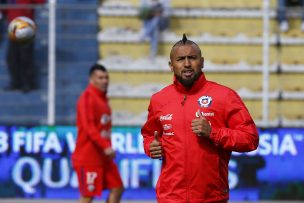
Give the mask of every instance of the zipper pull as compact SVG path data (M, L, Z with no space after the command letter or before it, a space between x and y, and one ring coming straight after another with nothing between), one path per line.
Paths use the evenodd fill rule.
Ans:
M187 98L187 95L185 93L182 103L181 101L181 103L183 107Z

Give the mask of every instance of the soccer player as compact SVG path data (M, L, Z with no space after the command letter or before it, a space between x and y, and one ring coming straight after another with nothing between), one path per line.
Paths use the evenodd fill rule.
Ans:
M107 199L107 203L119 203L123 192L123 184L117 167L113 160L115 157L115 152L111 146L111 130L112 126L111 119L111 111L106 94L109 82L109 76L105 67L101 65L96 64L91 67L89 74L89 84L85 91L81 95L78 101L77 108L77 122L78 132L75 151L72 155L72 160L73 166L77 174L79 183L79 189L81 196L79 203L92 203L94 196L101 195L103 189L107 189L111 190Z
M175 203L192 202L201 203L205 202L212 203L227 203L229 196L228 173L228 164L232 151L243 152L253 151L257 148L259 141L258 133L255 124L243 102L236 92L229 88L206 79L202 70L204 62L199 46L184 35L182 40L178 41L171 49L169 66L174 75L173 83L151 96L147 121L142 129L145 153L152 158L162 159L162 166L160 176L157 183L156 192L158 203Z

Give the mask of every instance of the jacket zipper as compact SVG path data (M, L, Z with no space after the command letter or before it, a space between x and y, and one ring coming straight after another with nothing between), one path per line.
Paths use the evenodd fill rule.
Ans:
M186 145L185 152L185 170L186 186L186 199L187 203L189 203L189 184L188 177L189 179L188 174L188 163L187 165L188 161L187 162L188 158L187 148L188 144L188 137L186 136L186 143L185 147ZM185 93L182 101L181 104L184 107L186 100L187 100L187 96ZM183 121L184 125L183 128L184 126L184 132L188 131L187 130L186 125L186 120ZM185 108L184 108L183 109L183 116L184 114L183 118L185 119L186 117L185 111L186 112ZM187 134L186 132L185 134Z
M182 105L183 107L187 98L187 95L185 94L181 103Z

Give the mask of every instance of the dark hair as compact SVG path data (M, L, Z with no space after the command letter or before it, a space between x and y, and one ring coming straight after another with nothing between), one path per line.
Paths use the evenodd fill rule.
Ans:
M182 39L176 42L173 46L173 47L181 45L192 44L196 44L194 45L199 46L193 41L188 39L185 33L184 32Z
M107 72L107 70L103 65L99 64L95 64L90 68L89 72L89 76L90 76L97 70L104 71L102 72Z
M196 43L193 41L188 39L186 35L187 34L183 34L183 35L182 39L176 42L172 47L170 54L170 58L172 58L174 48L178 46L189 45L195 45L198 49L200 53L201 56L201 50L197 43Z

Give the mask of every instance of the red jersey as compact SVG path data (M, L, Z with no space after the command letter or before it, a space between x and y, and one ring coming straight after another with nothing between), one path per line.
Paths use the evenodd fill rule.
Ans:
M34 19L34 15L35 9L33 8L19 8L17 9L13 8L9 8L11 9L7 9L4 11L7 17L8 21L9 22L13 20L15 18L19 16L23 16L28 17L32 19ZM45 3L45 0L7 0L8 4L18 4L18 6L23 5L28 6L32 4L41 4Z
M206 80L203 72L199 79L195 82L190 90L186 90L184 86L175 79L173 84L166 87L151 97L149 108L148 118L142 129L145 153L150 156L149 147L154 138L154 131L158 131L160 136L160 142L162 143L163 155L161 173L156 186L156 191L158 203L179 203L226 202L229 198L228 171L228 164L232 151L245 152L255 150L258 145L258 132L254 123L247 109L241 99L236 92L229 88L210 81ZM212 130L209 138L197 135L192 131L191 124L192 120L197 118L198 109L209 122L212 128Z
M106 161L110 161L112 159L108 159L104 153L104 149L111 147L111 129L112 125L111 120L111 109L108 103L108 100L105 93L102 92L92 85L89 85L85 91L81 95L78 101L77 108L77 129L78 131L75 151L72 155L72 161L74 166L103 166Z

